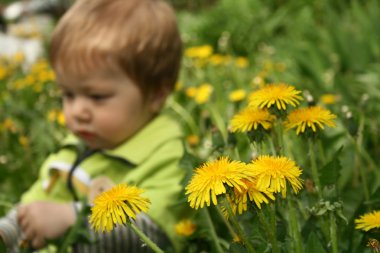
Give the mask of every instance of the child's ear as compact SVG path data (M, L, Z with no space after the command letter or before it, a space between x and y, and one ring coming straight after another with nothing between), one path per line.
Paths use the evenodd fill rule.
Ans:
M151 95L149 103L150 103L150 107L152 112L155 113L159 112L164 104L166 100L166 99L170 92L168 88L163 87L163 88L158 89L156 92Z

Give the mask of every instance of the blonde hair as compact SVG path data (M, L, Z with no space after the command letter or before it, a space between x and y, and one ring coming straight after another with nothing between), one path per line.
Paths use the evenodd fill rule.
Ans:
M100 67L105 67L121 70L140 87L142 91L148 94L163 89L173 89L178 75L181 58L182 44L177 26L175 14L170 5L161 0L77 0L73 6L67 11L58 24L52 36L50 51L50 59L53 66L58 72L80 75L86 74Z

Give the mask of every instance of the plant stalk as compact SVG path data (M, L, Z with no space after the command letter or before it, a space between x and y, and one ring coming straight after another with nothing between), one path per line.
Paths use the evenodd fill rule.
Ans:
M211 236L215 245L215 248L218 253L223 253L223 251L220 245L219 240L216 233L215 228L211 219L208 208L207 207L202 209L206 218L206 221L211 233Z
M145 242L147 246L155 252L158 253L164 253L164 251L157 246L154 242L150 240L150 238L145 235L133 222L127 222L126 224Z

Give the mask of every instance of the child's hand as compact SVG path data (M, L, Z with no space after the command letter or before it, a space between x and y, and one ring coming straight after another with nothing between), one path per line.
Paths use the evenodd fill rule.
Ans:
M42 247L46 244L45 239L54 239L64 234L68 228L74 224L76 219L76 214L73 206L71 203L65 204L43 201L38 201L28 204L19 206L18 211L17 218L25 239L29 241L34 248L38 249Z

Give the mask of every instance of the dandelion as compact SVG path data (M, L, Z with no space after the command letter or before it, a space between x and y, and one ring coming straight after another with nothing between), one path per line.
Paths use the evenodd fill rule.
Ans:
M144 191L134 186L129 186L126 184L119 184L97 196L94 201L94 205L91 209L92 213L89 221L95 230L104 232L104 230L111 231L116 224L127 224L129 218L136 219L136 214L147 211L150 201L146 198L139 196Z
M209 84L207 83L203 83L205 84L200 85L197 90L196 94L194 98L197 103L199 104L203 104L209 101L209 99L213 91L213 87Z
M282 197L286 197L287 182L290 184L295 193L298 193L302 186L302 179L299 178L302 172L302 171L295 163L295 162L286 157L274 157L266 155L262 155L257 158L247 165L257 179L257 183L256 188L261 191L275 192L273 193L282 192Z
M249 98L250 102L249 105L253 107L265 108L265 107L269 108L275 105L278 110L286 110L287 105L289 104L295 107L299 104L299 101L303 99L299 94L302 92L297 90L294 87L283 83L278 84L269 84L264 86L258 90L252 93Z
M271 115L268 110L264 109L259 109L255 108L247 107L240 112L234 116L230 122L231 126L231 132L248 132L252 130L256 130L260 126L266 130L271 128L274 120L275 120L275 116Z
M24 135L20 135L22 136L19 136L18 140L21 146L25 149L29 147L29 144L30 142L28 137Z
M202 45L204 46L191 47L186 49L185 52L185 56L191 58L198 58L202 59L207 58L211 56L213 52L213 48L209 45Z
M192 235L195 231L197 227L195 223L194 223L189 219L185 219L183 220L182 220L178 223L175 226L175 230L177 235L183 236L187 236L185 237Z
M338 98L338 96L334 94L325 94L321 96L320 99L321 102L326 105L335 104L337 102Z
M188 97L193 98L196 96L197 92L197 88L195 87L188 87L185 91L185 93Z
M355 219L356 227L354 228L359 229L366 231L368 231L374 228L380 228L380 211L373 211L373 212L365 214L361 216L357 219Z
M209 61L211 64L216 66L219 65L223 65L227 64L230 60L230 57L228 56L218 54L214 54L210 56Z
M189 145L192 146L197 146L199 143L199 139L198 135L193 134L188 136L187 136L186 140Z
M229 100L232 102L238 102L244 100L246 96L246 91L243 89L239 89L235 90L231 92L230 92L229 96Z
M269 203L268 198L272 200L276 199L275 198L272 192L271 192L267 190L259 190L257 186L257 179L254 179L250 181L245 180L245 181L247 188L242 190L241 192L234 190L234 194L231 198L232 202L232 209L235 214L237 210L237 213L241 214L245 211L247 210L247 204L248 200L253 201L258 208L261 209L261 204L264 203L268 204Z
M380 242L377 240L373 238L369 238L367 245L367 246L371 248L372 252L378 253L379 251L380 253Z
M237 161L232 161L226 157L222 157L215 161L205 163L196 169L194 174L190 182L186 187L186 195L188 195L188 201L191 207L197 209L204 206L205 202L209 207L211 203L211 200L214 205L217 205L217 196L226 193L226 186L233 187L239 191L246 188L244 180L252 178L253 171L247 170L245 163Z
M335 123L332 121L337 117L328 110L318 106L312 106L310 107L297 109L293 111L288 115L287 120L283 123L287 129L296 128L297 135L306 131L306 127L311 128L313 132L316 132L317 127L324 129L324 125L331 127L335 127Z
M235 63L237 67L241 68L245 68L247 67L249 63L247 58L245 57L238 57L235 59Z

